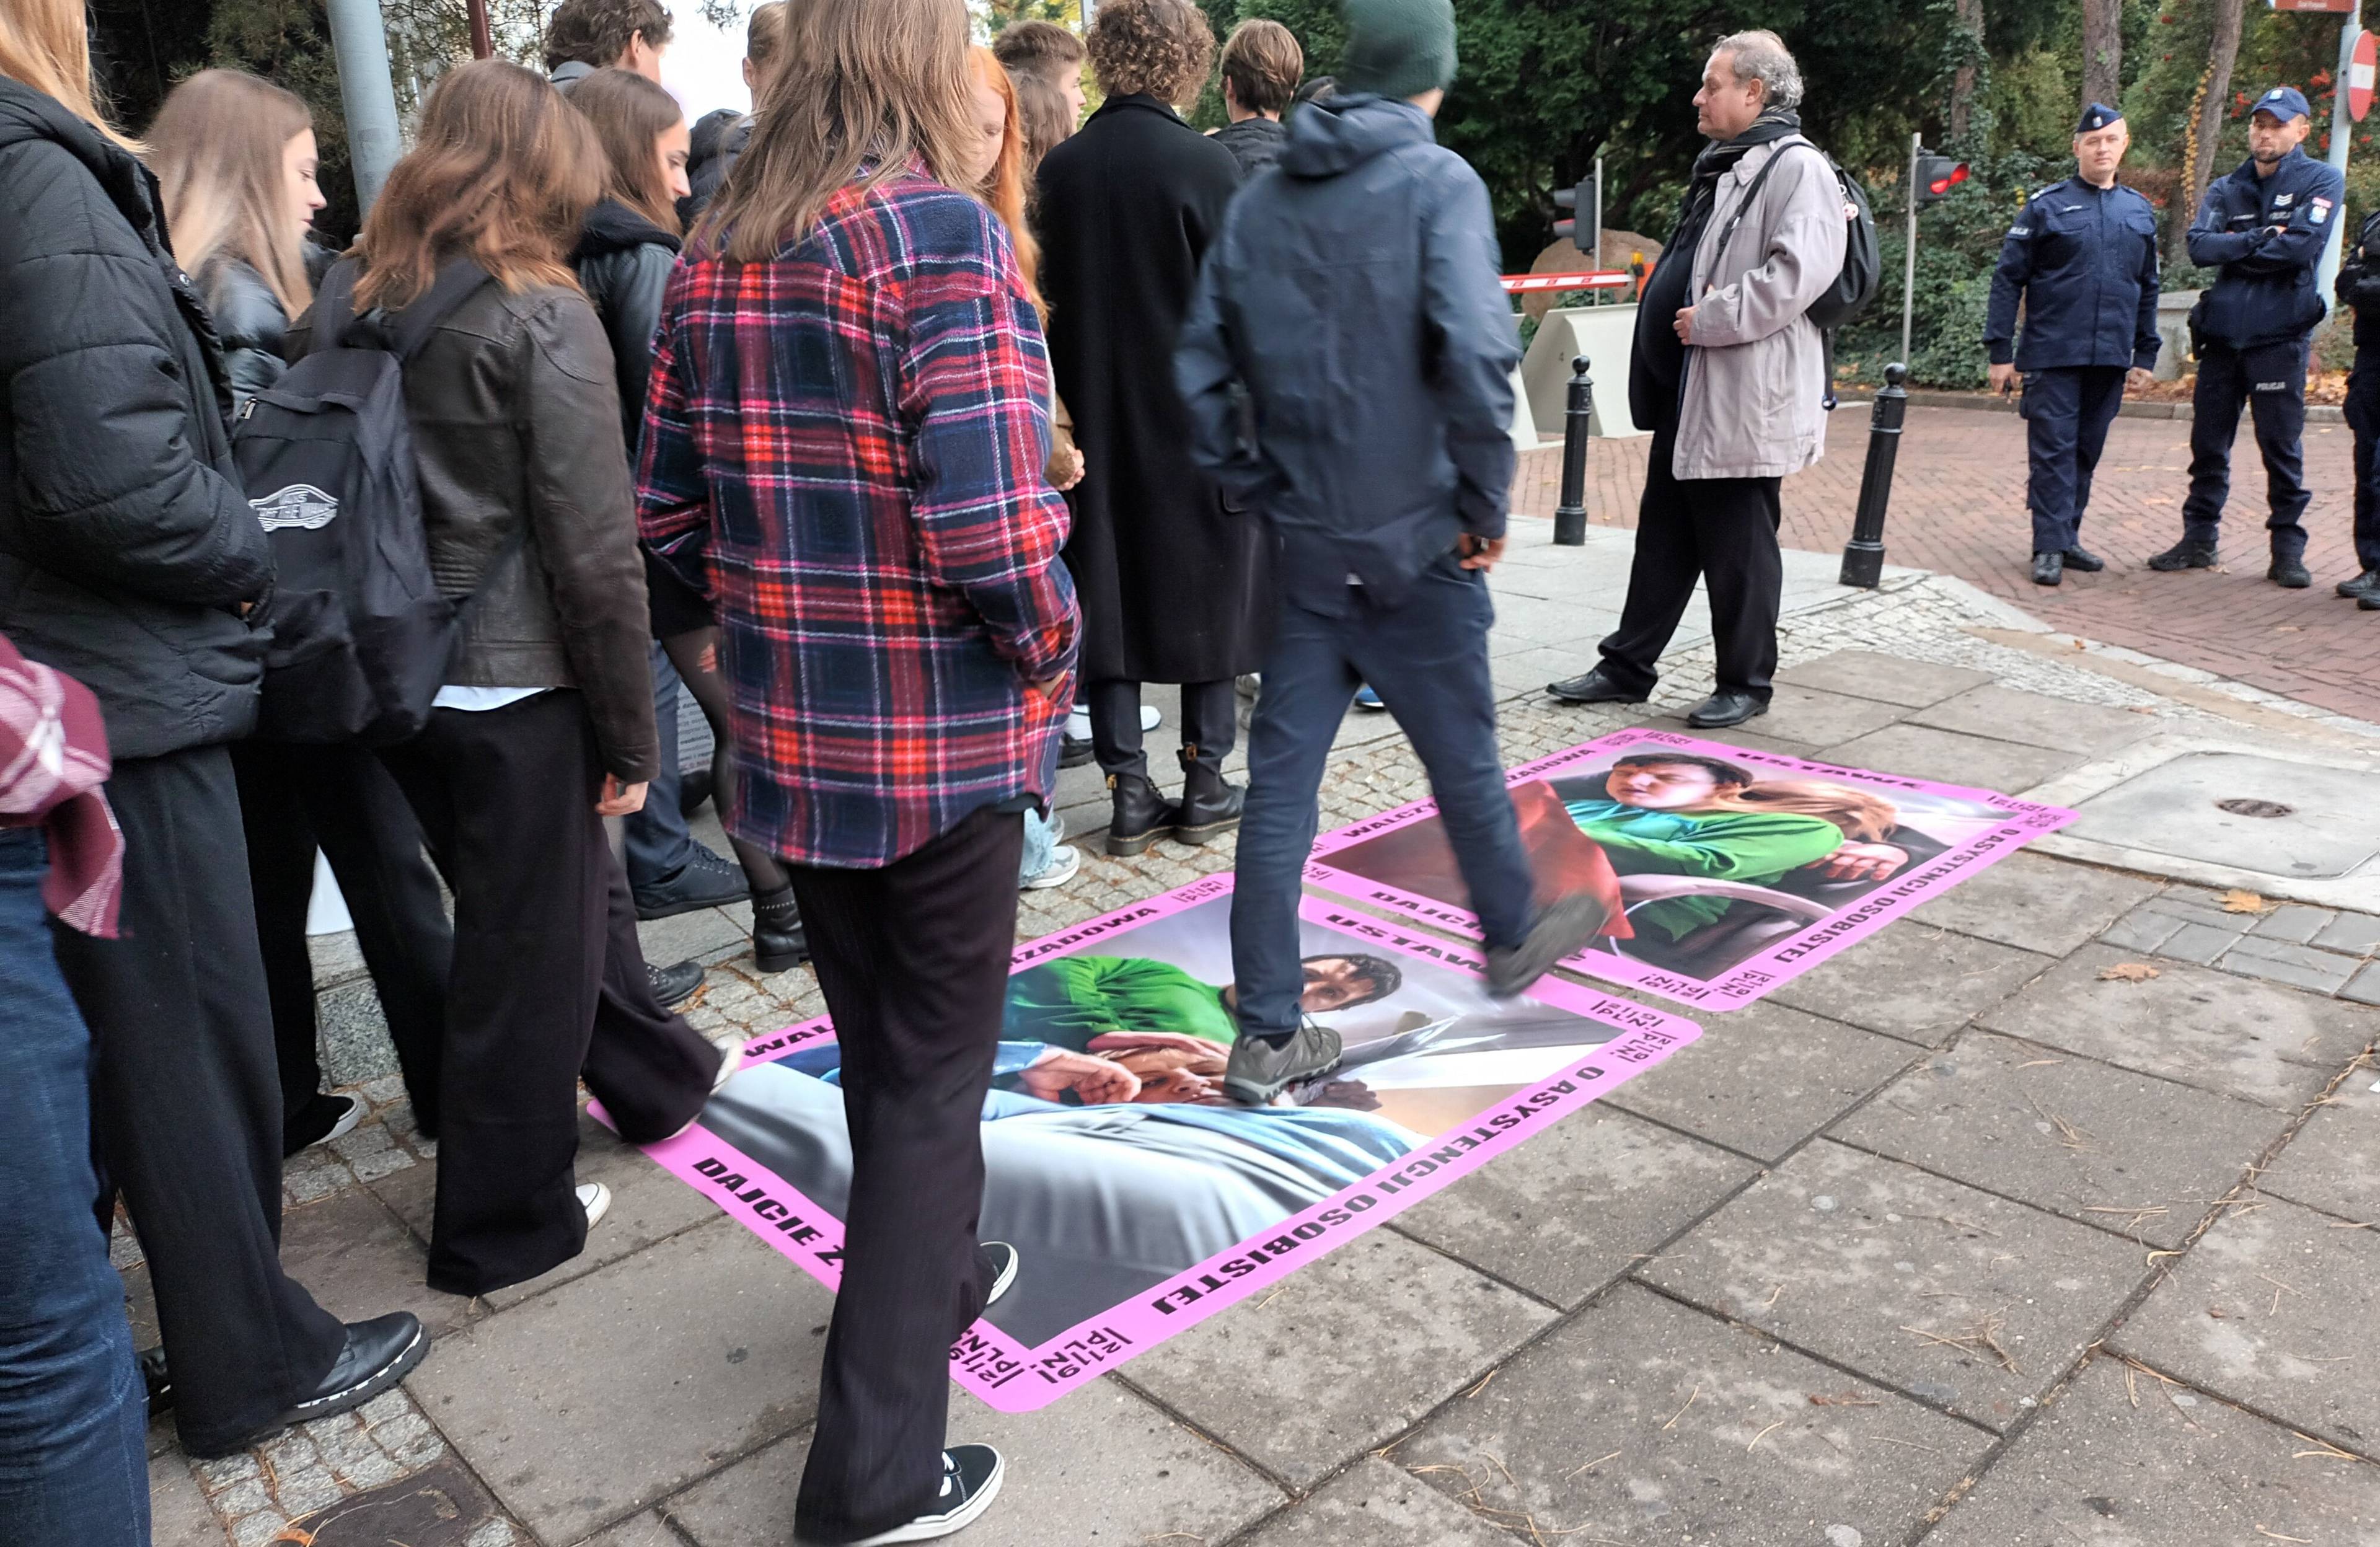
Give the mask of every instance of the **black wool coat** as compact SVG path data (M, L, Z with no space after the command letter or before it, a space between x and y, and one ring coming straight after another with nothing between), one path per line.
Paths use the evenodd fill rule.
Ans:
M1232 155L1151 96L1111 97L1076 134L1051 151L1039 168L1037 210L1051 364L1087 466L1084 479L1068 495L1075 525L1064 553L1085 618L1082 673L1086 679L1184 683L1218 680L1259 667L1272 610L1269 539L1256 513L1228 507L1214 482L1192 459L1189 414L1175 387L1172 358L1206 250L1219 234L1239 176Z

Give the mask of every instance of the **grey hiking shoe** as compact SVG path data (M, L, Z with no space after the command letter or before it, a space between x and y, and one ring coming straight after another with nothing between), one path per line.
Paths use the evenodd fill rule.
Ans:
M1233 1101L1247 1105L1265 1105L1290 1084L1320 1077L1338 1067L1343 1053L1340 1033L1305 1018L1288 1041L1278 1045L1260 1038L1243 1033L1231 1049L1224 1081L1225 1093Z
M1605 905L1586 893L1574 893L1561 898L1541 911L1520 945L1488 951L1488 991L1493 997L1507 998L1520 994L1559 962L1578 951L1596 936L1605 920Z

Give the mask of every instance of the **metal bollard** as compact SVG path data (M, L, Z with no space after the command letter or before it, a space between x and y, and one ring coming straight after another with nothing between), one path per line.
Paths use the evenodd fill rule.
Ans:
M1879 584L1886 549L1882 541L1897 452L1906 409L1906 365L1895 362L1886 367L1886 384L1876 394L1869 441L1852 534L1845 548L1840 579L1843 585L1873 589Z
M1592 397L1588 358L1582 355L1573 359L1573 375L1567 386L1560 498L1556 511L1553 542L1558 545L1579 546L1585 545L1585 514L1583 500L1588 440L1591 433Z

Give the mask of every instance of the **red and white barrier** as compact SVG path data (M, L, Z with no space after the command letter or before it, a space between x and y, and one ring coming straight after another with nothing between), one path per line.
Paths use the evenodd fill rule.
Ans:
M1504 290L1512 293L1552 290L1562 291L1627 287L1634 283L1634 275L1625 271L1596 271L1589 272L1500 276Z

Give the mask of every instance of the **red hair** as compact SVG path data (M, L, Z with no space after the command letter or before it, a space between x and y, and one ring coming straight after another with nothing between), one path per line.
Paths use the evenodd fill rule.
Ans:
M969 64L976 79L1002 98L1004 118L1002 148L993 169L982 186L968 190L982 200L999 217L1010 234L1026 291L1038 311L1044 309L1038 285L1038 250L1026 220L1026 147L1016 91L1006 71L990 48L970 46Z

